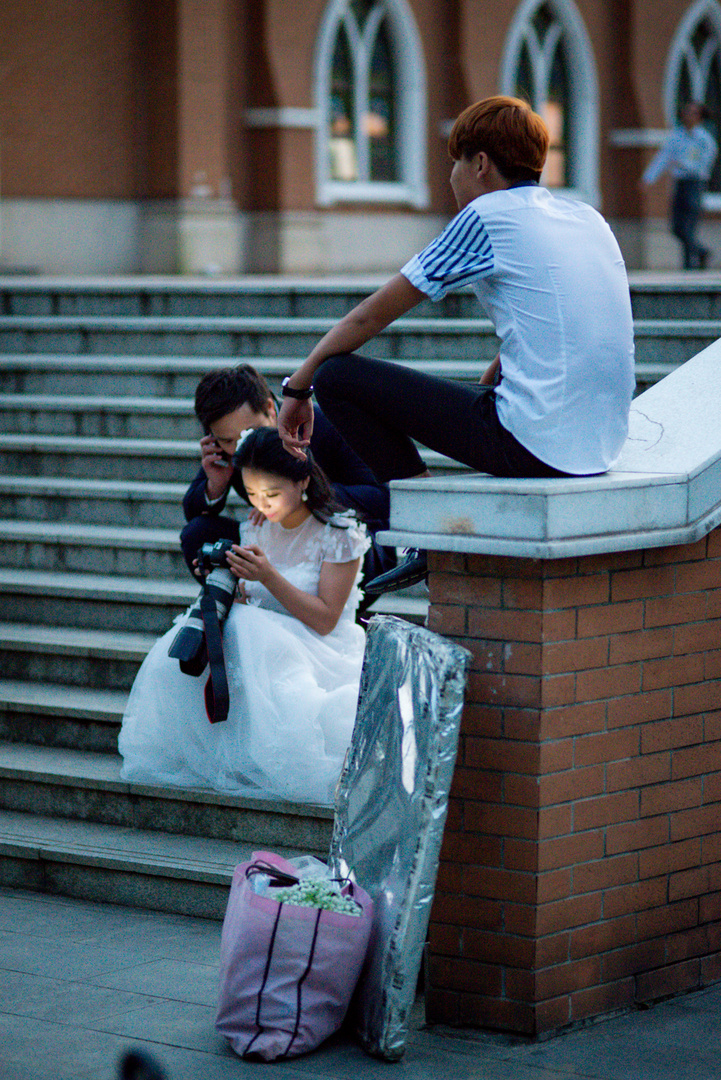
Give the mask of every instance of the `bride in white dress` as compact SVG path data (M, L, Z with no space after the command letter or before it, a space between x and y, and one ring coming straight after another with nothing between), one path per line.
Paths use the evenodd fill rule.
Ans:
M294 801L331 803L354 725L365 637L355 620L361 559L368 544L364 528L349 513L333 514L330 489L314 463L289 456L274 429L265 427L246 435L234 457L249 503L264 516L258 524L242 523L240 542L228 552L228 565L240 584L223 629L223 645L230 695L229 717L224 723L209 724L204 701L204 679L183 674L167 652L178 631L174 625L154 646L143 663L131 691L119 738L123 780L209 788L224 792L272 796Z

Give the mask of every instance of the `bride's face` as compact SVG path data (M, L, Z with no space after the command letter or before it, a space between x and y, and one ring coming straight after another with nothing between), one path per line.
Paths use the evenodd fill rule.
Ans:
M242 468L242 475L244 487L251 505L262 513L268 520L279 523L289 528L301 523L309 514L301 495L308 484L308 480L298 481L252 469Z

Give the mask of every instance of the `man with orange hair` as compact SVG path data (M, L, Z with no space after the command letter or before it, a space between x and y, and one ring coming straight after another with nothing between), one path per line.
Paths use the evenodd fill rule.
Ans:
M550 141L544 121L521 100L496 95L471 106L459 116L450 135L449 152L453 162L450 180L459 211L444 231L383 287L352 310L318 343L301 367L285 382L278 429L290 453L303 454L312 430L312 388L328 418L380 481L428 475L415 441L480 471L506 477L552 477L603 473L614 463L625 440L634 385L633 329L627 275L617 242L601 215L584 203L560 197L538 186ZM413 372L396 364L365 358L354 351L428 296L435 300L463 285L471 285L500 337L500 351L475 387ZM377 593L402 587L425 576L425 553L412 550L403 562L365 587Z

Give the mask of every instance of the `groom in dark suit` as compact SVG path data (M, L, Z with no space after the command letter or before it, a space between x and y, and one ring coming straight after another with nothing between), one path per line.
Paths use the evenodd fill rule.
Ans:
M277 425L277 404L264 377L248 363L207 373L201 380L195 394L195 411L204 433L200 441L201 465L182 502L187 523L181 533L181 546L189 569L193 572L193 560L202 545L224 539L239 543L239 522L223 514L230 489L238 490L238 482L231 464L231 459L241 432L249 428ZM372 472L350 448L316 405L310 449L316 461L327 475L338 502L356 513L366 524L373 543L364 560L364 582L369 580L395 565L395 552L376 543L374 532L388 527L389 493L387 485L378 482Z

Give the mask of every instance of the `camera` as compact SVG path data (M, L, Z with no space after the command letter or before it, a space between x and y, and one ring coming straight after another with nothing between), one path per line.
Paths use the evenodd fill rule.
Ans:
M197 557L198 568L209 572L218 567L228 567L227 553L232 547L232 541L228 540L220 540L214 543L204 543L198 552Z
M205 594L210 595L215 603L219 626L222 626L232 605L238 581L228 568L227 553L232 546L232 540L220 540L212 544L207 542L200 548L197 555L198 568L208 573L199 596L186 615L184 622L170 646L168 655L179 661L182 673L198 677L209 662L204 624L201 612L201 600Z

